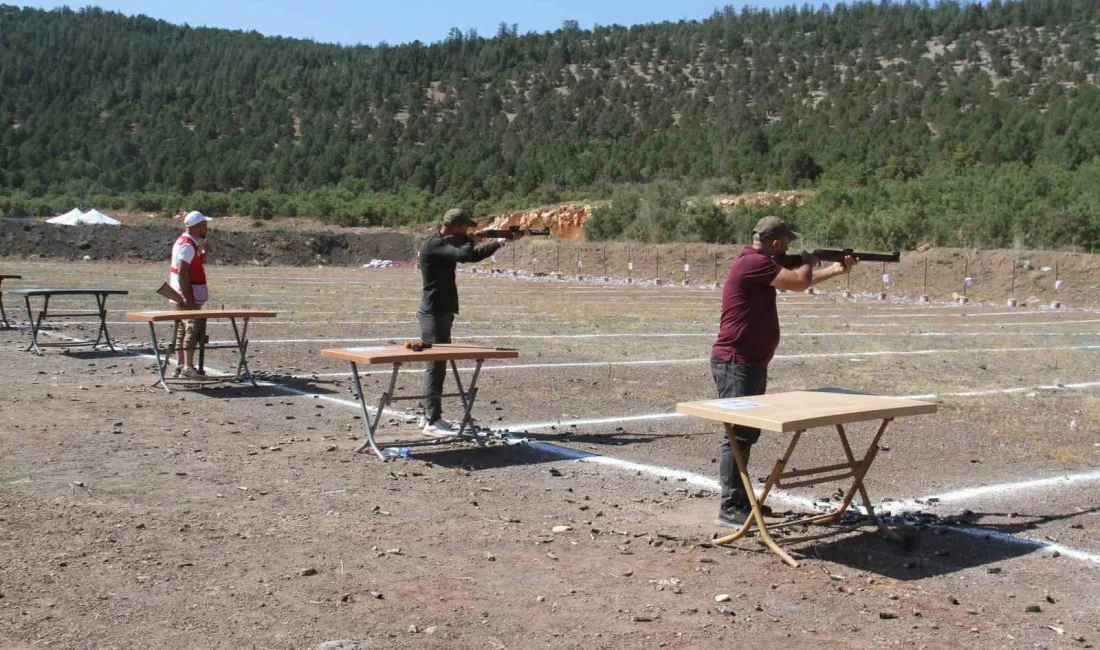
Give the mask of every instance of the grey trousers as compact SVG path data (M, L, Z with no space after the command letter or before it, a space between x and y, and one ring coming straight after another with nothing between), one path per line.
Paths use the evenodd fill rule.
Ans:
M420 341L431 344L442 344L451 343L451 331L455 315L451 313L443 314L435 314L427 312L418 312L418 319L420 331ZM422 394L427 395L438 395L442 393L446 372L447 362L427 362L425 371ZM426 420L430 423L441 418L442 414L441 398L425 398L424 403Z
M748 364L741 364L712 357L710 365L719 398L729 398L761 395L766 392L767 376L767 367ZM748 507L747 495L733 456L728 438L723 430L720 454L720 462L721 510L726 511L733 509L744 509ZM747 467L752 445L759 439L760 429L734 425L734 434Z

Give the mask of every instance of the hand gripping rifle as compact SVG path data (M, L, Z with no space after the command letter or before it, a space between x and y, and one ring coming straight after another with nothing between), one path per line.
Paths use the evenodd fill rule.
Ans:
M549 228L539 229L522 229L518 226L512 226L506 230L489 229L480 231L475 234L481 237L488 238L501 238L510 240L514 240L518 234L525 236L549 236L551 233Z
M810 253L820 262L836 262L841 261L847 256L861 262L873 262L896 263L900 262L900 252L886 253L861 252L849 249L815 249ZM775 255L776 262L785 268L797 268L805 263L801 255L796 254Z

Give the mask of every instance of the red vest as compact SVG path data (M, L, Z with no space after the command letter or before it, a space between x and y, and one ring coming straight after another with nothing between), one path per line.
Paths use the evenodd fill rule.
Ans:
M189 233L182 233L176 243L181 246L188 245L193 247L195 251L195 255L189 265L191 284L206 285L206 279L203 264L204 254L201 248L195 240ZM170 273L178 273L178 269L174 267L170 267Z

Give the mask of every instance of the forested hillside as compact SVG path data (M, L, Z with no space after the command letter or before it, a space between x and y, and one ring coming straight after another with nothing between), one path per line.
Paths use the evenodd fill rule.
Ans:
M954 245L1092 246L1100 241L1100 1L1027 0L977 4L860 4L772 11L726 9L703 21L582 30L569 22L553 33L525 34L504 23L492 37L454 30L440 43L347 47L213 29L197 29L92 9L47 11L0 6L0 212L14 214L67 209L84 189L101 205L173 212L181 206L261 217L306 214L350 224L392 224L422 221L458 202L486 210L581 198L614 200L594 215L589 234L605 238L732 240L743 237L755 211L724 212L698 196L765 189L815 188L817 200L787 209L811 239L882 246L911 246L923 241Z

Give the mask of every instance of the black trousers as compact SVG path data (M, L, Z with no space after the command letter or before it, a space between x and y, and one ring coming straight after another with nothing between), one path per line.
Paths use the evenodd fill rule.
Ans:
M719 398L729 398L761 395L766 392L767 376L766 367L749 364L741 364L712 357L710 363ZM745 509L748 504L746 491L735 463L728 438L723 430L720 454L721 507L724 512L734 508ZM751 452L751 446L759 439L760 429L734 425L734 435L747 466Z
M431 344L444 344L451 343L451 333L454 317L453 313L438 314L420 311L418 315L420 334L420 341ZM427 362L425 371L422 394L427 395L438 395L442 393L446 374L447 362ZM430 423L441 418L442 414L441 398L425 398L424 403L426 420Z

